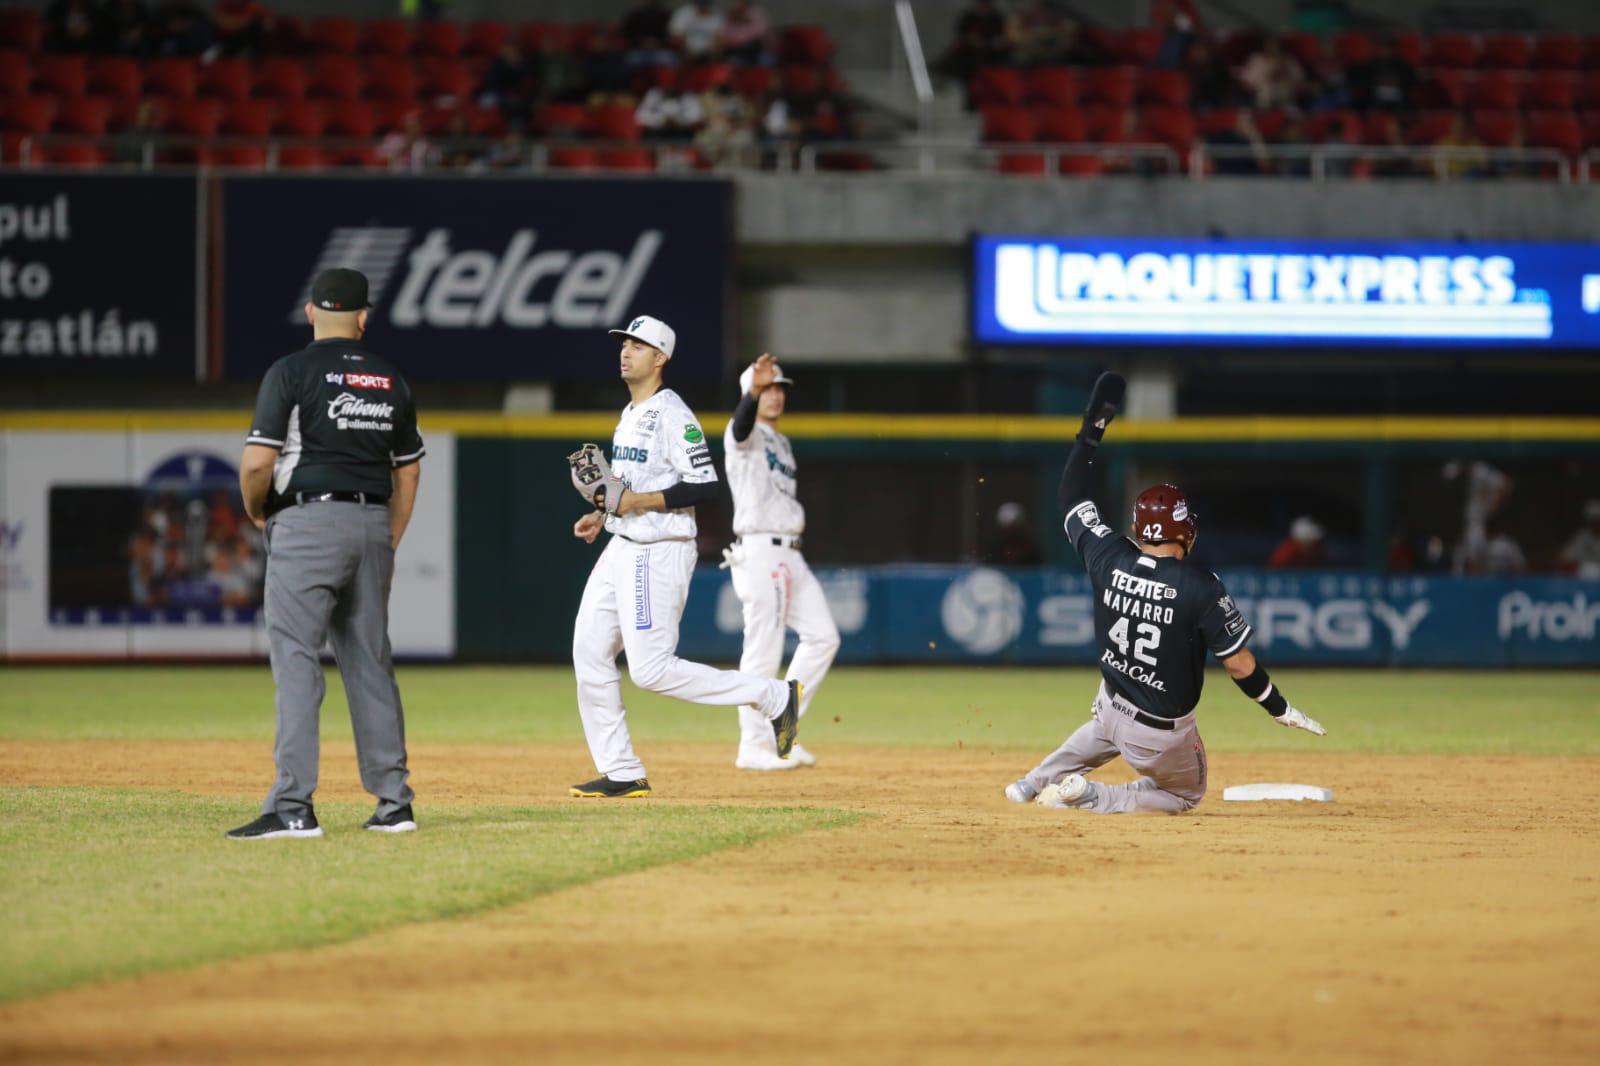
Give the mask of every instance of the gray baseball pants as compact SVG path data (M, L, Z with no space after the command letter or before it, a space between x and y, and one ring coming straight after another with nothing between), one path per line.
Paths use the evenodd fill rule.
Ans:
M381 505L327 501L290 507L275 514L267 523L268 561L265 582L265 608L276 697L275 782L262 805L263 814L297 815L309 808L317 785L320 753L319 720L326 685L319 655L325 641L331 646L345 687L363 786L378 799L377 815L384 816L410 803L414 794L409 786L402 705L394 674L388 630L388 600L394 567L388 509Z
M1092 717L1025 778L1036 792L1072 773L1085 773L1106 763L1119 754L1141 776L1133 783L1116 785L1093 782L1093 802L1085 808L1100 813L1153 812L1178 814L1193 809L1205 794L1207 782L1207 758L1193 712L1174 721L1174 730L1166 731L1141 724L1133 718L1138 708L1108 691L1103 682L1092 706Z

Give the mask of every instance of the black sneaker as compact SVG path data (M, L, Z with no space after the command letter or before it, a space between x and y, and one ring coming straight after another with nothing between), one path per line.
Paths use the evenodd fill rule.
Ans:
M569 790L571 796L577 798L628 798L648 796L652 789L647 779L642 778L631 781L618 781L602 776L591 781L572 786Z
M387 815L381 817L376 813L365 822L363 828L367 830L390 833L400 833L416 831L417 825L411 804L407 804Z
M248 824L234 829L226 833L227 839L242 840L251 840L285 838L317 838L323 836L323 832L313 812L309 809L303 814L285 817L275 813L265 814Z
M788 757L796 740L798 731L799 707L803 692L803 685L797 681L789 681L789 700L783 712L777 717L770 720L776 742L778 757L783 758Z

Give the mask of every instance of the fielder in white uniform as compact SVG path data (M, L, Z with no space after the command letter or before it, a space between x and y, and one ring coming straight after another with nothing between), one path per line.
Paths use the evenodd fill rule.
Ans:
M766 725L775 750L787 756L794 742L802 696L800 685L761 675L719 670L677 657L679 624L696 561L694 506L715 494L716 473L699 422L677 394L663 386L663 371L675 348L675 332L659 319L640 315L624 330L609 331L624 338L619 365L632 397L615 430L610 464L594 444L569 457L574 486L597 509L577 520L573 535L592 544L603 528L612 535L587 581L576 618L573 651L580 715L599 778L571 787L572 796L613 798L648 795L651 787L628 734L616 657L625 648L631 680L642 689L701 704L753 707Z
M801 683L803 695L797 711L802 718L838 651L840 638L822 588L800 552L806 516L796 496L797 467L790 442L776 427L786 405L787 387L792 384L770 354L765 354L740 376L741 399L725 434L725 462L734 504L735 543L726 553L735 591L743 604L744 640L740 671L767 677L776 675L781 664L786 628L793 628L800 639L785 678ZM815 765L815 757L797 743L786 758L778 754L772 732L759 706L740 706L740 743L735 766L751 770L783 770Z

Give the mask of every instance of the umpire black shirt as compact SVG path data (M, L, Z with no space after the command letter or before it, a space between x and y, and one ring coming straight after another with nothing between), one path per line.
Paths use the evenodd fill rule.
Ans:
M1200 700L1207 649L1223 659L1243 648L1252 632L1216 574L1184 559L1146 554L1129 538L1118 535L1102 522L1092 501L1084 500L1068 511L1065 527L1072 544L1084 560L1093 588L1095 625L1101 669L1107 688L1154 716L1173 720L1189 713Z
M333 338L316 341L302 351L276 361L262 381L248 442L280 449L265 507L269 514L295 493L364 492L387 499L391 491L391 470L417 461L425 454L410 388L393 366L352 339Z

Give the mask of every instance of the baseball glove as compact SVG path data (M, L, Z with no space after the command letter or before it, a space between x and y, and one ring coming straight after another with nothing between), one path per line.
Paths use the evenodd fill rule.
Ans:
M601 449L593 443L586 443L577 451L568 456L571 480L576 491L593 506L610 514L614 514L620 502L625 484L622 479L613 473Z

